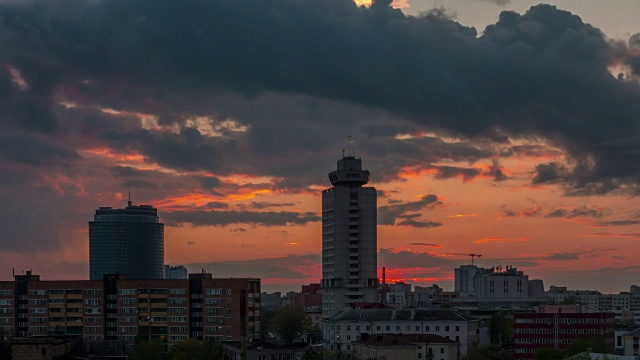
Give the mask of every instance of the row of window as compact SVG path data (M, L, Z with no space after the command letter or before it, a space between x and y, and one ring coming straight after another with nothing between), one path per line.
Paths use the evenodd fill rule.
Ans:
M421 330L421 325L415 325L415 331L420 332ZM449 332L452 327L448 326L443 326L445 332ZM455 332L460 332L460 326L453 327ZM352 325L346 325L346 331L351 331ZM355 331L359 332L361 330L361 326L357 325L359 326L355 326ZM411 331L411 326L406 324L405 329L407 331ZM395 331L401 331L401 326L397 325L395 327ZM437 325L439 326L434 326L435 331L440 331L441 326ZM382 327L381 325L376 326L376 331L381 331ZM341 325L336 325L336 331L341 331ZM391 331L391 326L385 326L385 331ZM423 331L430 331L430 326L425 326ZM367 325L366 327L366 331L370 331L371 326Z

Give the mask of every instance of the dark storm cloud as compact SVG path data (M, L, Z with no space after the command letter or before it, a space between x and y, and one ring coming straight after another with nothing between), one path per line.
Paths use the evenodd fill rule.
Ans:
M205 263L186 264L186 267L192 271L198 271L201 269L206 269L216 277L256 277L264 279L294 279L317 278L321 276L319 269L320 259L320 254L311 254L307 255L302 255L273 258L268 258L239 261L228 261Z
M442 246L438 244L430 243L414 242L416 243L409 243L408 245L422 246L431 247L441 248Z
M554 182L558 181L562 179L566 176L566 169L563 165L556 163L548 163L546 164L540 164L536 166L536 171L533 180L532 179L533 184L538 184Z
M101 139L114 148L132 151L139 151L146 155L150 160L164 166L176 169L190 171L203 169L218 170L222 168L223 163L222 158L223 140L209 138L201 134L198 130L191 128L182 128L180 133L156 132L140 129L127 133L116 131L107 131L102 134Z
M567 260L579 260L579 254L577 253L557 253L551 255L544 259L547 260L558 260L562 261Z
M434 205L439 204L437 196L433 195L425 195L420 200L394 205L379 206L378 211L378 224L383 225L394 225L397 218L402 218L408 212L418 211Z
M634 74L635 75L640 77L640 33L632 35L628 42L628 47L634 50L633 55L628 56L625 60L628 66L629 65Z
M185 211L168 212L162 216L168 226L178 226L182 224L191 224L195 226L224 226L242 223L263 226L303 225L309 222L319 221L320 217L313 213L281 212L262 212L240 211L193 211L191 212Z
M130 186L131 188L148 189L157 189L157 185L153 183L147 181L135 179L121 184L124 187Z
M570 164L563 172L559 167L540 169L532 181L570 183L573 196L600 193L634 186L640 175L637 120L640 109L640 90L636 83L618 80L607 71L612 58L622 52L632 69L637 58L629 49L637 42L614 48L600 31L570 13L542 4L522 14L503 12L497 23L487 27L482 35L447 18L439 11L411 18L379 1L370 8L357 7L350 1L277 0L157 2L149 0L76 1L58 2L28 0L3 2L0 6L0 62L16 68L27 85L24 89L5 71L0 71L0 120L3 124L45 134L56 134L65 126L51 108L58 94L86 104L98 101L105 107L159 114L161 124L184 123L184 113L213 113L212 99L228 92L259 98L268 92L343 102L366 109L379 109L402 120L396 128L368 127L364 116L346 118L321 108L316 117L270 116L253 120L242 138L255 169L289 178L296 169L283 161L286 151L326 149L331 128L338 124L363 130L363 156L376 150L366 144L382 132L426 127L476 139L498 140L497 131L508 137L542 137L568 152ZM195 129L182 128L179 134L159 134L141 130L125 132L113 130L99 137L112 147L138 151L158 164L182 170L212 170L251 169L226 157L242 151L236 141L207 138ZM310 168L326 157L325 153L310 157L298 170ZM218 115L233 115L243 110L225 111L222 105ZM317 110L309 106L308 115Z
M430 228L437 227L443 225L440 222L424 221L412 219L403 219L405 220L398 221L396 225L401 226L406 226L420 228Z
M449 269L459 266L459 260L437 256L429 253L422 253L406 251L394 251L390 249L381 248L378 252L378 263L389 268L413 268L444 267L449 267Z
M509 0L474 0L476 1L480 1L493 3L499 6L504 6L511 3L511 1Z
M115 177L126 177L130 178L150 176L153 172L149 171L139 170L135 168L127 166L116 166L111 169L111 174Z
M220 202L209 202L207 205L208 208L217 209L225 209L229 207L230 206L226 203Z
M560 208L552 211L545 216L550 217L558 217L569 218L586 217L590 217L598 219L608 214L610 212L606 209L596 208L589 208L585 206L580 207L571 209Z
M267 202L253 202L249 205L251 208L258 209L262 209L274 207L285 207L294 206L297 204L293 203L287 203Z
M601 227L606 227L627 226L640 224L640 220L613 220L615 221L610 221L598 222L592 226Z
M46 140L41 136L23 133L10 135L5 133L0 136L0 159L38 167L45 167L60 166L67 167L77 160L81 158L76 151Z
M465 182L472 179L479 175L482 172L478 169L472 168L464 168L449 166L438 166L434 168L437 170L436 179L446 179L453 178L458 176L462 177Z
M501 208L502 209L499 214L504 217L535 217L540 215L542 208L536 205L530 208L522 209L518 211L515 211L506 207L506 205L502 205Z
M218 178L213 176L198 176L196 178L204 189L209 189L219 187L222 181Z

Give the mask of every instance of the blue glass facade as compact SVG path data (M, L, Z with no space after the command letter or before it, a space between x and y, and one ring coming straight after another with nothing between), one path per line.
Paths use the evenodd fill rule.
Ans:
M130 205L123 209L116 209L105 207L98 208L94 216L94 220L89 222L89 263L91 280L102 280L104 274L126 274L128 279L162 279L164 274L164 224L160 223L156 209L149 205Z

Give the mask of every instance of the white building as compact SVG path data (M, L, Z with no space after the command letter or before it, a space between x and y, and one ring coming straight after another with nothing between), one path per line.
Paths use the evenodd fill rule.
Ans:
M463 265L459 267L454 269L454 290L459 293L461 297L475 297L475 279L476 275L481 273L484 269L478 267L474 265Z
M352 349L352 343L361 339L364 333L365 337L380 334L432 334L456 341L459 345L461 355L465 354L469 345L474 343L478 343L480 339L480 322L453 309L440 309L436 310L424 309L405 309L401 310L381 309L352 309L338 314L331 318L324 321L323 334L326 349L339 350L349 353Z
M386 297L385 302L388 304L397 304L403 307L409 306L407 300L409 294L411 294L411 285L403 282L399 282L387 285L387 290L385 294Z
M378 282L377 271L377 196L376 189L372 187L362 187L369 182L370 172L362 169L362 160L353 156L345 156L337 162L337 170L328 174L333 187L322 191L322 267L323 317L328 318L358 302L376 302Z
M447 339L438 335L428 334L379 334L371 336L363 336L360 341L352 342L352 352L353 358L360 359L378 359L383 358L397 360L419 360L423 359L444 360L455 360L459 359L457 343L453 340Z

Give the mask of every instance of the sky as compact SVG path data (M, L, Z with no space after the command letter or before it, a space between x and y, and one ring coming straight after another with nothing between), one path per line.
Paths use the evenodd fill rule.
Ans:
M388 280L452 289L453 268L470 262L469 254L482 254L474 263L484 267L513 265L544 284L610 292L625 291L638 282L640 245L640 25L634 17L640 12L639 0L557 0L547 4L523 0L411 0L395 1L307 0L181 1L123 0L0 0L0 249L0 280L29 269L47 279L88 279L88 224L98 206L125 207L129 183L133 203L155 205L165 226L165 261L222 277L260 276L265 291L300 290L300 285L320 281L321 190L331 186L327 177L351 139L353 150L372 174L370 185L378 189L378 267L386 267Z

